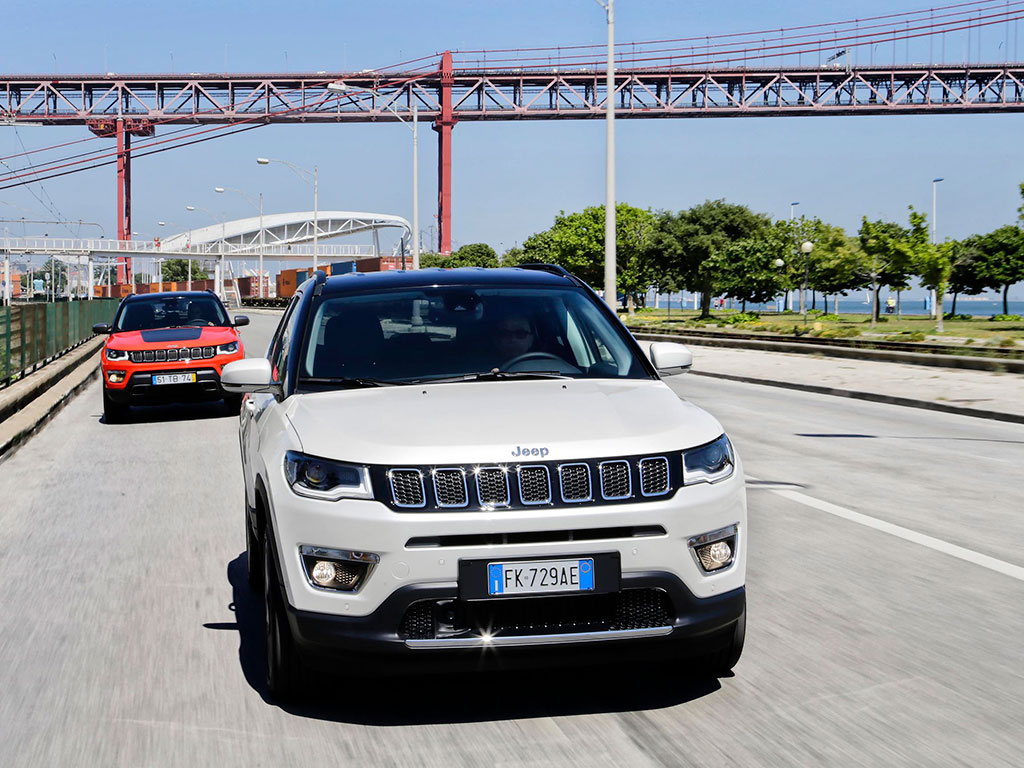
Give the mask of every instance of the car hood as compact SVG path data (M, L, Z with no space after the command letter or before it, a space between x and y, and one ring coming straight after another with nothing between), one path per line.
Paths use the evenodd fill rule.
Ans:
M108 342L108 346L115 349L148 349L211 346L238 341L237 331L230 327L177 327L138 331L125 331L112 334Z
M657 453L705 444L723 433L721 426L711 415L679 397L662 382L653 380L523 380L399 386L292 395L285 408L305 453L327 458L373 464L410 465L580 459ZM523 448L531 451L526 457L520 455Z

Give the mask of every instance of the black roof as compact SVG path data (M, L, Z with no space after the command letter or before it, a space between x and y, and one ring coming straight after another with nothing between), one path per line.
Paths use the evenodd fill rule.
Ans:
M502 285L564 287L580 285L575 278L558 268L525 268L515 267L499 268L462 267L454 269L432 268L409 271L396 270L367 273L354 272L326 278L324 293L333 295L354 292L438 286L498 286Z
M180 297L195 297L218 298L212 291L165 291L163 292L130 294L122 299L123 302L130 302L147 299L175 298Z

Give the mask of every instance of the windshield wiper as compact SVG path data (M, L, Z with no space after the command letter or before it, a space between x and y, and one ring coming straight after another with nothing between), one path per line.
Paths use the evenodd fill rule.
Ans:
M395 382L366 377L303 377L300 382L305 382L317 384L323 384L354 388L363 387L375 387L396 386L406 382Z
M406 380L406 383L413 384L440 383L516 379L563 379L572 378L557 371L505 371L495 368L486 372L471 373L448 377L436 378L426 378Z

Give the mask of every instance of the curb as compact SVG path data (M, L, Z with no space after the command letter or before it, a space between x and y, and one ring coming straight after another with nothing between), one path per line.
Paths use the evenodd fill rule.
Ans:
M831 346L827 344L789 343L783 341L716 338L678 334L633 333L634 338L649 341L671 341L697 346L706 346L745 349L786 353L820 355L830 357L900 363L925 366L1004 372L1020 374L1024 372L1024 360L995 358L965 355L951 355Z
M929 410L1000 421L1024 424L1024 414L1013 414L944 404L938 402L859 391L759 378L730 374L724 374L705 371L690 370L688 374L708 377L814 393Z
M48 381L32 388L35 395L24 397L16 413L0 423L0 462L6 459L19 444L23 442L45 424L85 386L96 377L100 367L100 360L92 354L95 349L68 362L63 371L55 371ZM40 389L47 390L41 394L37 394Z
M0 392L0 427L9 419L21 411L74 370L91 356L100 350L106 337L93 336L63 354Z

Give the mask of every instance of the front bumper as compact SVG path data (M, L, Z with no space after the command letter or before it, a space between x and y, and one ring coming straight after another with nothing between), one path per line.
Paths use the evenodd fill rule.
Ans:
M336 658L350 652L383 656L389 660L420 659L463 661L469 657L484 659L491 656L502 665L518 658L531 659L539 652L549 657L586 662L609 652L617 654L630 646L641 648L645 658L696 654L719 646L745 611L745 587L711 597L697 598L676 575L663 572L640 572L622 575L623 594L633 590L651 590L663 593L671 607L667 623L651 629L658 631L624 630L608 632L546 634L538 630L526 635L498 635L491 639L459 643L407 639L399 629L410 610L422 604L457 600L459 590L455 586L410 585L395 592L374 612L366 616L353 617L323 614L288 608L288 619L294 639L303 655L323 659ZM475 637L487 635L487 627L476 627Z
M115 403L129 405L214 400L224 398L224 393L220 385L219 369L211 367L202 368L177 368L155 369L131 373L122 386L116 388L105 381L106 395ZM154 385L151 378L156 375L176 373L191 373L196 375L196 383L162 385Z

